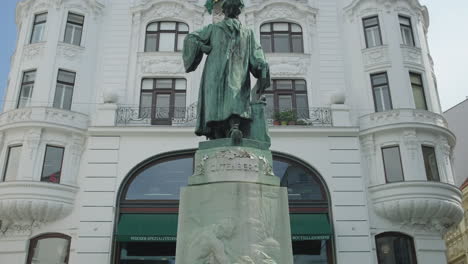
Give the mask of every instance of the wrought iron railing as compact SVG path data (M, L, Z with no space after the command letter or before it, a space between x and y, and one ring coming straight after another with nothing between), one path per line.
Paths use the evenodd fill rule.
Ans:
M186 108L176 107L145 107L119 106L117 110L116 119L116 126L122 126L157 125L188 126L194 126L197 118L197 104L195 103ZM309 126L332 126L332 116L331 109L326 107L314 107L312 108L301 108L285 110L271 109L265 109L266 118L269 125L286 125Z

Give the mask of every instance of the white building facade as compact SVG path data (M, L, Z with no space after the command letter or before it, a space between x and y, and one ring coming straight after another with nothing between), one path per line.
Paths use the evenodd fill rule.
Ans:
M212 22L214 17L206 12L203 0L23 0L17 5L16 16L19 33L16 51L12 59L4 110L0 117L0 263L47 263L94 264L174 263L179 188L185 185L193 170L193 154L202 138L195 137L193 124L201 72L185 74L180 50L185 35ZM447 262L442 234L462 219L461 192L453 185L452 152L456 140L441 112L432 61L427 44L428 12L417 0L249 0L239 20L253 29L265 50L271 69L273 85L266 95L276 173L289 192L293 248L296 264L305 263L411 263L438 264Z

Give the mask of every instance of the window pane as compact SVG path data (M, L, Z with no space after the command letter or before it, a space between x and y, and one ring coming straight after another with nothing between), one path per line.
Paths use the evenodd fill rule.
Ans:
M380 31L378 27L370 27L372 28L367 28L366 31L367 46L368 48L382 45L380 35Z
M28 82L34 82L35 80L36 71L32 71L28 72L25 72L23 76L23 83Z
M426 146L422 146L423 155L424 159L426 174L428 180L431 181L440 181L440 178L438 169L436 156L435 151L433 147Z
M178 31L182 31L183 32L187 31L188 33L189 29L189 28L187 24L183 23L179 23L178 26Z
M62 108L63 102L63 98L65 89L64 87L65 85L59 83L59 84L56 85L56 89L54 98L53 107L58 108Z
M81 44L82 28L82 27L75 26L75 28L73 38L73 42L71 44L79 46Z
M296 97L297 118L300 119L307 119L309 118L308 99L306 94L297 94Z
M174 113L174 117L177 118L183 118L185 117L186 103L186 94L184 93L177 93L175 94Z
M158 31L158 24L160 23L152 23L148 25L147 30L148 31L154 31L154 32Z
M141 94L140 107L139 118L148 118L151 116L152 100L152 93L143 93Z
M159 47L159 51L174 51L175 41L175 33L160 33Z
M176 79L175 82L176 82L175 85L175 89L178 90L186 90L186 80L184 79Z
M273 166L274 172L281 180L281 186L288 188L288 194L289 200L324 200L321 188L321 184L317 181L315 175L301 166L286 161L280 160L275 160Z
M31 39L31 43L35 43L40 42L43 40L42 38L45 25L44 22L43 24L39 24L34 26Z
M75 82L75 78L76 74L74 72L70 72L61 70L59 70L58 77L58 81L62 82L69 83L73 84Z
M388 80L387 79L387 75L385 74L375 74L377 75L372 75L372 85L374 86L378 86L383 84L387 84Z
M303 42L302 35L293 35L291 36L292 40L292 52L301 53L303 52Z
M172 84L173 80L171 79L157 79L156 82L156 89L172 89Z
M321 264L330 263L328 259L327 244L327 240L311 240L307 241L292 241L294 264Z
M153 81L155 80L151 79L144 79L142 83L142 89L145 90L153 90Z
M367 18L363 20L364 22L364 27L368 27L378 25L378 17L370 17L372 18Z
M46 149L43 167L41 178L41 181L43 181L55 183L59 183L61 174L63 156L64 152L64 148L59 147L47 146Z
M15 146L13 147L9 147L7 159L6 163L6 167L4 177L4 181L12 181L16 180L18 172L19 165L22 147L23 146Z
M64 42L67 43L72 43L73 26L69 24L66 25L66 26L64 38Z
M157 94L156 97L156 118L159 119L165 119L169 118L170 102L170 95L166 94Z
M287 23L274 23L273 26L273 31L289 31L289 24Z
M176 28L176 23L174 22L160 22L160 30L174 30L175 32Z
M295 83L295 90L298 91L306 91L306 82L303 80L296 80Z
M414 86L412 87L415 104L416 109L427 110L427 107L423 88L424 87L412 85Z
M290 52L289 37L289 35L287 34L274 34L274 42L275 52Z
M276 80L276 89L279 90L292 90L292 80Z
M387 148L382 148L382 153L384 165L385 174L387 182L387 183L398 182L404 181L403 171L401 162L400 151L399 147L391 147Z
M266 52L272 52L272 47L271 40L272 36L270 35L261 35L261 45L265 53Z
M278 95L279 101L279 110L282 111L292 110L292 96L290 95L280 95L279 97Z
M382 99L383 98L384 98L383 94L381 89L374 89L374 93L375 107L376 108L375 110L376 112L380 112L384 111L384 103Z
M185 38L187 34L178 34L178 38L177 51L181 51L183 50L184 42Z
M296 24L291 24L291 30L292 32L296 32L296 33L298 32L302 32L302 28L300 26Z
M266 116L268 119L273 118L274 114L274 95L272 94L265 94L266 102Z
M46 22L47 17L47 13L42 13L44 14L39 14L35 16L35 23Z
M147 34L146 37L145 51L148 52L153 52L157 51L157 47L156 49L157 43L157 34Z
M62 264L66 263L67 258L68 254L69 241L67 239L59 238L45 238L37 241L37 245L33 250L33 259L32 263L37 264L49 264L53 263Z
M413 46L414 46L414 42L413 37L412 30L410 27L402 26L401 28L402 40L404 45Z
M410 26L411 24L410 19L406 17L399 16L399 20L401 25L403 25Z
M187 157L169 161L158 163L146 169L136 176L132 182L131 182L125 197L126 200L179 200L180 192L180 187L187 185L189 176L193 174L193 157Z
M265 24L261 26L260 31L261 32L271 32L271 24L269 23L267 24Z
M25 84L27 85L23 85L21 88L20 96L19 97L18 108L31 106L30 105L30 103L32 95L33 88L33 84Z
M78 15L71 13L69 13L68 17L68 21L71 22L82 25L84 21L84 16Z

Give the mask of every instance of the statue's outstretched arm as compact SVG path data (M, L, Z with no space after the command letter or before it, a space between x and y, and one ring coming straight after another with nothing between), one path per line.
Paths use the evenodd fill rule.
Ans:
M210 41L213 25L209 25L199 30L194 32L187 35L184 41L183 58L186 72L190 72L195 70L198 66L203 58L203 54L209 54L211 50Z

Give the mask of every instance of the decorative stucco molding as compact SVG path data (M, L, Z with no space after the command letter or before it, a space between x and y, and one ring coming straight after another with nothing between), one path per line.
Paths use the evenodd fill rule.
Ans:
M39 42L41 43L37 43L26 45L23 49L23 59L22 57L23 62L26 62L31 61L40 57L42 57L45 47L45 43L43 42Z
M98 0L24 0L19 2L16 9L16 24L21 25L25 18L32 13L46 10L50 8L59 8L62 6L69 9L71 8L80 10L84 13L93 14L95 18L101 15L105 6Z
M461 192L454 186L448 184L433 182L401 182L375 186L369 188L374 207L376 214L404 228L409 228L412 230L423 230L427 231L445 233L447 229L454 225L459 223L462 219L464 210L461 205Z
M0 114L0 130L16 125L19 123L42 123L43 126L52 125L62 127L72 128L84 131L88 126L89 120L88 116L81 113L59 109L44 107L31 107L29 108L22 108L13 110Z
M74 61L81 60L82 57L85 49L84 47L79 46L66 43L60 42L57 47L57 56L65 59L69 61Z
M271 72L274 76L281 77L302 76L306 76L308 72L309 66L311 62L310 56L305 54L277 54L271 53L267 55L267 60L271 68Z
M401 49L403 57L403 62L407 65L419 67L424 69L422 52L420 48L405 45L401 45Z
M73 186L40 182L24 181L19 181L15 182L6 182L0 183L0 219L2 222L2 230L13 224L26 223L24 224L37 222L41 223L55 221L63 218L70 214L73 208L73 205L78 188Z
M181 56L171 53L150 53L144 52L138 54L137 66L142 74L184 74L185 72Z
M370 48L364 49L362 50L364 66L367 70L372 70L376 68L382 68L391 67L391 62L389 54L388 46L386 45L381 45L383 46L378 46Z
M417 154L419 149L420 143L418 139L416 130L414 129L404 130L402 137L402 141L408 152L410 157L412 160L416 160Z

